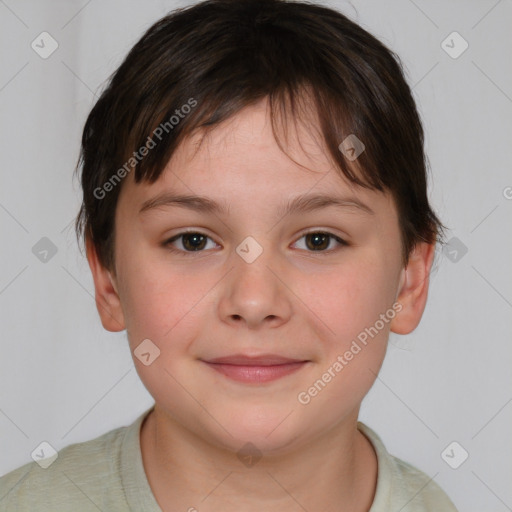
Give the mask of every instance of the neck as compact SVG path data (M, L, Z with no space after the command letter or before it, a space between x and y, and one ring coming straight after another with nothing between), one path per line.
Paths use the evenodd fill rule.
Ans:
M151 489L163 512L179 510L207 512L261 511L280 512L303 510L317 510L337 512L368 512L373 501L377 477L377 464L376 455L370 442L357 428L357 410L354 416L296 449L277 456L245 457L243 463L235 453L218 446L214 446L174 421L155 405L141 427L140 441L144 467Z

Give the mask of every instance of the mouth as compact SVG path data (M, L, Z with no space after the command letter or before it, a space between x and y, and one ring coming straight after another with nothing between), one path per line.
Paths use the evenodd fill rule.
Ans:
M266 355L254 357L238 355L224 357L201 361L212 369L235 381L247 383L262 383L276 380L291 374L306 366L310 362L309 360L291 359L276 355Z

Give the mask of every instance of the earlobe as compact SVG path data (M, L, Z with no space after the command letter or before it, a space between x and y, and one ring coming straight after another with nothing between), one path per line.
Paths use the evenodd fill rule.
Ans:
M391 331L400 334L409 334L418 326L424 311L428 294L430 270L432 266L435 249L435 243L430 244L425 242L420 242L415 247L411 253L408 262L407 267L403 269L400 278L397 297L396 301L401 304L401 310L392 321L390 327Z
M95 296L96 306L101 319L102 324L105 329L112 332L118 332L125 329L125 322L117 287L110 271L103 266L99 260L96 248L90 238L87 238L86 245L87 258L93 277L95 288Z

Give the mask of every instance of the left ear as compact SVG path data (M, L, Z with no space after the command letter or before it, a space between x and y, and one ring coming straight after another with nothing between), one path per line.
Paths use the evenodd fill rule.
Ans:
M406 267L402 269L402 273L400 279L400 286L396 300L402 307L391 322L390 327L391 331L398 334L409 334L418 326L424 311L428 294L430 272L435 252L435 243L418 242L411 253Z

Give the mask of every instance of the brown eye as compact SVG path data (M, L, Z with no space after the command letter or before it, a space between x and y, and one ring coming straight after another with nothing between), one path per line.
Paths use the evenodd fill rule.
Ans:
M305 239L306 250L310 252L322 252L329 253L335 251L336 247L330 249L333 240L339 245L343 246L347 246L349 244L339 237L331 233L320 231L315 231L304 234L300 239Z
M172 252L190 255L194 253L205 252L209 239L213 244L213 248L215 248L215 242L208 236L199 232L191 231L189 232L182 232L162 243L163 247ZM308 252L314 252L330 254L343 246L348 246L349 244L339 237L329 232L317 231L313 231L303 235L299 240L305 239L306 243L304 249ZM332 247L333 242L339 246Z
M182 235L183 241L182 243L186 250L196 251L203 249L206 243L206 237L199 233L189 233Z
M189 253L194 252L203 252L210 238L202 233L190 231L192 232L184 232L179 234L164 242L162 245L173 252Z
M322 250L328 248L330 240L330 236L324 233L310 233L306 235L306 244L310 249L315 250Z

